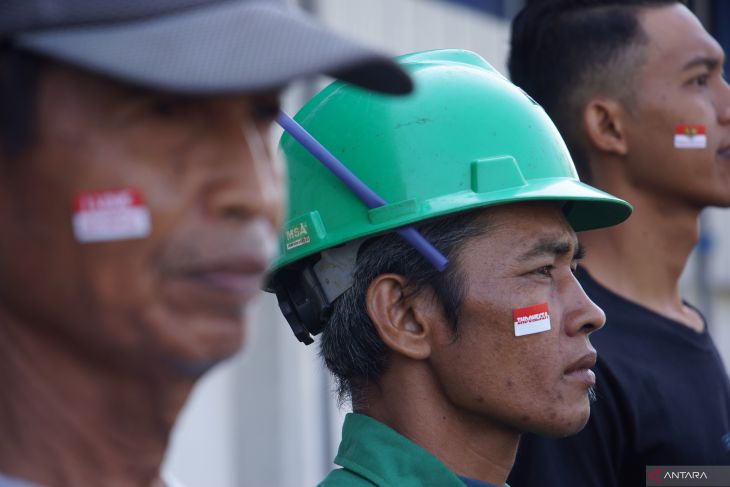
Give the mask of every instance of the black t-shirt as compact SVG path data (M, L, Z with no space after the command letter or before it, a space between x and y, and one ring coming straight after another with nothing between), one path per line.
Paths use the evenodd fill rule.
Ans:
M562 439L549 439L530 434L523 435L515 464L508 482L512 487L553 486L629 487L646 485L645 465L730 465L730 380L707 329L701 333L659 315L602 287L583 269L579 269L578 278L587 294L607 315L607 325L590 337L598 352L596 393L597 400L592 406L591 417L585 429L576 435Z

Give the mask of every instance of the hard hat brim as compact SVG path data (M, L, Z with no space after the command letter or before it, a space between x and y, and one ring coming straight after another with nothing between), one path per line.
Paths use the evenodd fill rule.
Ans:
M307 256L316 254L325 249L362 237L383 233L406 225L419 223L429 219L462 212L508 204L530 202L559 203L571 227L578 232L613 226L626 220L632 213L633 207L627 202L572 178L554 178L532 179L519 188L513 187L498 191L483 193L468 191L409 204L413 211L399 211L391 213L399 216L387 217L389 207L404 206L399 202L393 202L387 206L369 210L363 205L364 211L368 212L370 225L366 227L360 225L356 228L341 228L331 233L319 223L319 242L308 245L306 251L281 257L270 270L275 271Z

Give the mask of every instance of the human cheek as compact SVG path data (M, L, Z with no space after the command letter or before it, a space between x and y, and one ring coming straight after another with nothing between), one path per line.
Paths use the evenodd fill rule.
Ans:
M517 424L521 430L541 432L557 421L562 397L558 385L558 378L550 351L554 346L554 341L548 332L527 337L512 337L512 347L517 359L509 362L509 372L504 375L502 389L510 399L510 403L506 412ZM502 367L506 369L506 365L503 361Z
M513 360L513 370L520 375L522 379L536 389L542 386L553 368L550 363L550 350L556 346L559 336L559 323L556 323L550 286L546 285L530 286L531 291L523 290L521 298L503 311L504 323L500 328L500 345Z
M562 344L558 330L554 322L551 330L527 337L513 337L515 343L519 349L522 357L522 368L536 389L552 390L561 373L556 357L561 355Z
M530 308L530 315L534 321L526 326L532 326L532 333L521 336L513 336L515 343L519 346L521 354L531 366L531 376L535 378L534 384L536 388L545 388L549 390L554 390L554 386L560 379L562 374L561 359L567 347L564 315L566 304L562 301L563 290L566 278L561 270L555 270L554 274L549 286L542 287L532 294L533 304ZM512 325L515 331L523 326L516 322ZM521 310L516 310L515 315L520 314ZM535 312L545 313L547 316L539 314Z
M86 292L89 299L94 301L96 309L111 311L111 314L127 315L132 310L143 307L152 302L158 294L156 290L157 278L149 261L149 249L151 242L146 239L137 241L100 244L81 244L79 264L87 288Z

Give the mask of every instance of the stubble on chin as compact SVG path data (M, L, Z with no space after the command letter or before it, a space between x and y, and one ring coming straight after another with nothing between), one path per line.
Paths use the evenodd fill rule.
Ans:
M597 400L597 396L595 390L595 386L591 385L588 389L587 393L590 404L591 403L595 402Z

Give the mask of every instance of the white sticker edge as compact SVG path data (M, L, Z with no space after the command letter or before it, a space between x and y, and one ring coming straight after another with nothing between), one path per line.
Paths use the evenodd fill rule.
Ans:
M81 243L92 243L138 239L147 237L150 233L151 227L149 210L145 207L137 207L132 208L86 212L80 212L73 215L72 224L76 240ZM116 218L122 213L126 219L133 223L123 228L107 228L101 231L97 230L89 231L88 226L93 223L93 219Z
M549 311L545 311L546 317L525 323L526 322L519 323L514 320L514 328L515 336L517 337L549 331L551 328L551 323ZM524 309L523 307L518 309Z
M674 147L681 149L703 149L707 147L707 136L703 134L700 134L692 136L681 134L674 134Z

